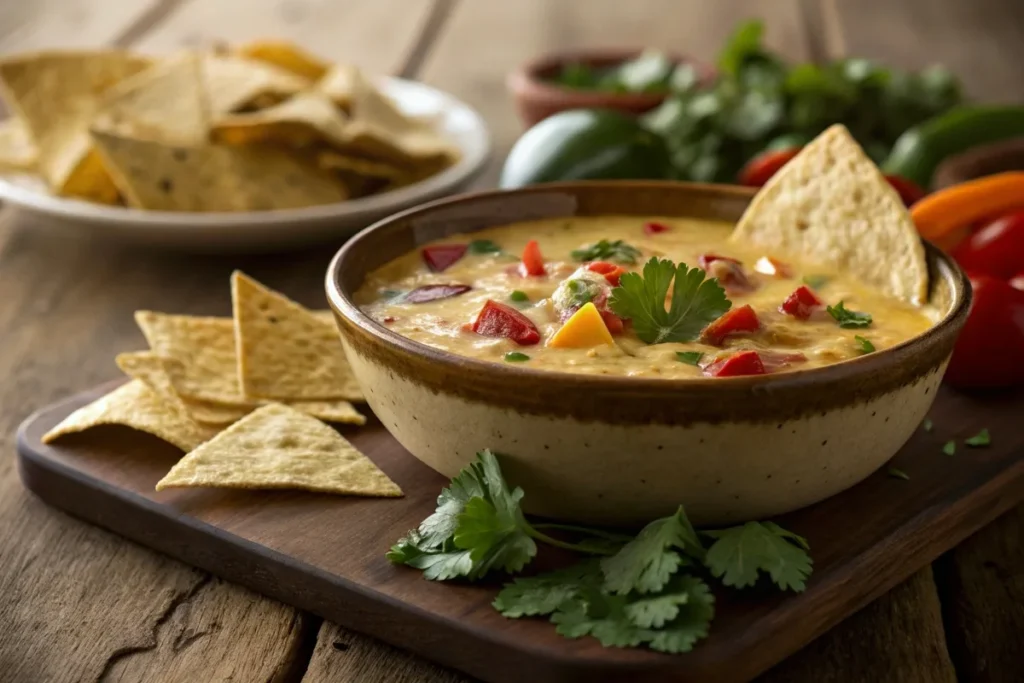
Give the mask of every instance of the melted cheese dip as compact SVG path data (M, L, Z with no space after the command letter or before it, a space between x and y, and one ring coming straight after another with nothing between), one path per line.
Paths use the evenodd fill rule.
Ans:
M925 332L938 318L937 312L889 298L822 264L809 264L790 254L769 254L758 248L729 242L732 224L685 219L606 216L548 220L518 223L445 239L433 244L467 244L473 240L490 240L500 246L502 253L468 253L440 273L429 270L420 250L404 255L371 273L355 298L368 315L405 337L455 354L503 364L508 352L520 352L530 357L516 365L544 370L620 376L678 379L702 377L702 368L680 361L677 352L701 352L701 365L748 348L779 357L803 358L771 368L772 372L799 370L836 363L865 353L857 335L881 350ZM587 348L552 348L547 344L566 318L553 297L560 284L584 265L570 253L603 240L622 240L642 252L634 264L618 264L637 273L652 255L697 267L700 256L711 254L739 260L743 275L754 288L744 291L726 290L734 308L750 304L761 322L759 331L728 336L718 347L700 342L645 344L627 324L612 345L602 344ZM542 338L537 345L521 346L506 338L482 336L467 329L488 299L515 307L535 324ZM843 302L847 309L872 315L870 327L844 330L822 305L806 321L780 312L780 304L807 281L826 306ZM473 288L456 296L423 303L404 303L402 297L411 290L433 284L464 284ZM516 268L527 241L538 241L547 273L543 276L523 276ZM786 276L764 274L758 262L767 256L786 266ZM650 221L668 229L648 235L643 226ZM512 300L513 291L526 293L527 302ZM709 265L709 275L723 276Z

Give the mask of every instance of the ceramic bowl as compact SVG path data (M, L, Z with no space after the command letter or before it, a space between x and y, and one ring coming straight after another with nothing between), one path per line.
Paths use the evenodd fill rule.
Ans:
M634 114L641 114L654 108L666 98L665 93L616 93L568 88L550 81L564 65L578 63L593 67L610 67L638 56L643 50L606 48L550 54L523 64L508 75L507 86L513 97L517 111L525 126L529 127L553 114L570 109L587 108L607 108ZM694 64L704 79L713 77L714 70L710 67L687 58L673 57L677 63L688 62Z
M723 524L771 517L817 502L861 481L893 456L920 424L931 405L969 307L971 291L962 272L947 256L928 244L932 301L942 313L940 322L924 334L889 349L830 366L775 375L724 379L664 380L554 373L459 357L400 336L366 316L352 299L367 273L398 256L438 238L511 222L568 216L659 215L737 221L752 193L736 187L638 181L557 184L469 195L433 202L388 218L363 231L338 252L328 269L326 288L346 352L371 407L391 434L415 457L446 476L454 475L486 447L503 454L507 479L524 489L527 512L578 522L629 525L666 515L682 503L696 524Z

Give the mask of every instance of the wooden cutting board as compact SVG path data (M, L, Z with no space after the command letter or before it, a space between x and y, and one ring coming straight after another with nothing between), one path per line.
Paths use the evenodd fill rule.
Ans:
M932 411L933 431L918 431L891 464L910 475L908 480L891 477L885 468L846 493L778 520L810 541L815 572L803 595L717 590L717 612L709 638L685 656L603 648L593 639L565 640L545 620L506 620L490 607L498 584L472 585L429 583L415 570L391 566L383 557L390 544L430 513L446 480L414 459L374 420L363 428L346 428L342 432L406 491L404 499L360 499L307 493L188 490L154 492L154 485L181 455L176 449L150 436L119 427L103 427L44 446L39 437L75 409L113 388L114 384L67 399L28 418L18 432L19 463L24 484L46 502L149 547L354 630L358 630L491 683L557 683L747 681L782 660L970 535L1024 498L1024 393L975 399L943 390ZM993 436L990 448L968 449L960 442L986 426ZM958 442L956 456L944 456L941 445L954 437ZM558 556L540 556L539 565L558 564Z

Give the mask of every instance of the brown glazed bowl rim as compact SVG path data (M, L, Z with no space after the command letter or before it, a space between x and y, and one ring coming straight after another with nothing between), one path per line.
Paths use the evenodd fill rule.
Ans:
M684 392L698 392L722 398L730 394L738 399L784 392L788 395L799 395L806 390L817 392L826 384L831 390L856 385L856 379L877 373L907 375L906 364L913 365L924 350L946 342L951 350L954 342L945 338L957 335L967 316L971 301L971 289L965 274L950 257L928 242L924 243L928 257L937 267L932 277L948 280L952 300L945 315L925 332L886 349L821 367L765 375L722 378L663 379L594 375L538 369L465 357L424 344L392 331L363 312L343 285L340 275L349 263L361 259L361 251L368 236L379 231L405 231L409 220L455 206L519 195L559 192L571 194L585 189L591 191L613 186L669 192L680 189L749 199L754 194L749 188L667 181L578 181L546 184L507 190L496 190L468 193L433 201L392 215L365 228L340 248L331 261L326 274L326 294L333 311L373 339L373 343L426 362L448 373L471 376L489 386L505 384L510 388L536 388L538 382L557 383L559 391L596 391L605 396L622 392L622 398L655 396L670 400ZM854 397L831 394L825 403L846 403ZM525 219L509 213L502 215L501 224L511 224ZM921 376L934 367L930 365L908 374Z

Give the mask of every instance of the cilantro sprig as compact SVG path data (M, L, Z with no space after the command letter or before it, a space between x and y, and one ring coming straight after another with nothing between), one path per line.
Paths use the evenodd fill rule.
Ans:
M834 306L827 306L826 310L837 322L840 328L848 329L857 328L867 328L872 322L872 316L867 313L859 312L846 309L843 301L840 302Z
M574 260L583 262L601 260L630 265L636 264L642 253L639 249L620 239L612 241L603 239L593 244L572 251L571 255Z
M592 555L566 568L512 580L502 588L492 605L507 618L548 617L560 634L568 638L593 637L606 647L645 647L667 653L687 652L708 633L714 614L714 594L705 579L709 575L736 589L754 585L763 574L783 590L803 591L812 565L806 540L772 523L752 523L719 531L696 532L681 506L673 515L653 521L632 538L615 532L553 523L531 525L521 513L522 489L510 487L503 479L497 455L485 450L440 493L437 510L396 544L387 555L392 562L420 568L428 580L478 579L491 572L519 573L533 558L539 542ZM570 543L545 535L542 528L585 536L579 543Z
M620 285L612 290L609 306L617 315L631 319L636 334L644 343L687 342L697 339L704 327L728 311L732 304L715 278L706 278L706 273L698 268L688 268L685 263L676 264L669 260L660 260L654 257L644 265L642 276L636 273L624 273L620 279ZM671 285L672 289L671 302L666 310L666 299Z

